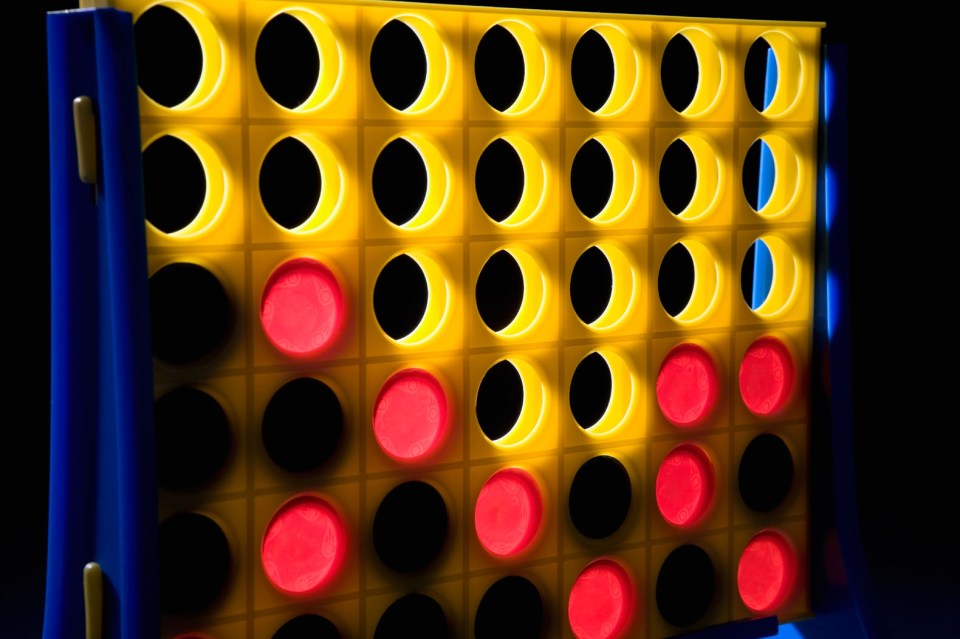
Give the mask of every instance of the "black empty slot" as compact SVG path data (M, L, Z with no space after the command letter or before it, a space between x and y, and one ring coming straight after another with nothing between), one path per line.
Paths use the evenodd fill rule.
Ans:
M677 243L668 250L661 263L658 275L658 291L660 302L664 309L670 316L675 317L685 309L693 293L695 278L695 269L693 259L688 249L681 243Z
M134 29L138 83L140 87L152 100L165 107L174 107L185 101L193 93L200 81L203 64L202 47L196 32L188 21L178 12L166 6L156 5L144 12L136 22Z
M427 68L427 60L425 51L418 35L410 26L399 20L391 20L378 33L372 45L370 62L371 76L378 92L387 104L398 110L405 110L413 104L422 92L426 80Z
M664 562L658 575L656 587L656 597L657 607L661 615L668 623L679 627L688 626L697 622L706 614L714 598L716 587L716 578L713 564L708 554L696 545L684 545L673 550Z
M684 211L692 199L696 188L697 180L697 167L695 158L689 146L682 140L677 139L669 146L662 158L659 175L659 184L661 196L668 209L677 216Z
M524 400L523 384L519 372L513 364L507 360L503 360L491 367L486 373L481 381L477 395L476 412L479 425L485 436L492 441L496 441L510 432L519 418Z
M451 635L447 619L441 606L436 600L424 594L413 593L404 596L392 603L383 614L377 624L374 634L374 639L407 639L414 636L420 639L448 639Z
M607 409L611 398L612 388L612 376L610 368L603 356L595 352L586 356L577 366L572 377L570 387L570 403L571 411L576 421L581 428L587 429L593 426L600 420Z
M625 521L631 508L632 490L629 474L620 461L611 456L601 455L589 459L578 469L571 485L568 504L571 522L579 533L590 539L603 539L617 532Z
M507 576L494 583L484 594L477 609L474 627L474 636L478 639L540 639L544 633L545 610L540 592L534 584L527 579L519 576Z
M509 252L501 250L491 256L484 265L479 274L476 289L476 302L478 311L485 324L493 331L500 331L507 327L518 314L522 304L524 292L523 275L519 264Z
M262 420L262 437L265 450L273 461L281 467L292 472L303 472L317 469L329 460L337 450L342 434L344 423L343 411L338 397L330 387L317 379L305 377L293 380L283 385L271 398L265 410Z
M772 434L762 434L753 439L748 445L741 456L738 474L738 485L741 498L746 506L756 512L769 512L781 505L789 492L793 482L794 468L793 458L787 445L780 437Z
M143 152L144 205L146 219L159 230L165 233L172 233L182 230L195 220L203 205L206 194L206 176L200 159L192 147L179 138L165 134L151 143Z
M598 319L606 309L612 296L613 274L609 261L603 251L597 247L593 246L584 251L577 260L571 273L570 292L572 305L578 317L586 324L590 324Z
M421 481L409 481L396 487L385 496L377 509L373 524L373 542L377 555L385 565L397 572L408 573L424 569L438 557L445 543L448 530L448 513L443 498L433 486Z
M319 165L311 150L301 141L293 137L288 137L279 141L269 150L262 163L259 178L259 188L261 200L267 212L273 220L283 227L292 230L306 222L315 211L321 195L322 181Z
M264 27L257 41L255 63L259 80L269 96L279 104L292 110L304 103L315 90L319 75L321 62L316 42L307 27L298 18L286 13L280 13L271 19Z
M159 587L160 609L162 613L179 614L197 613L209 607L222 595L229 577L231 561L230 550L225 534L213 520L201 514L188 512L174 515L161 523L159 531Z
M405 224L411 220L421 208L426 197L427 187L427 168L420 153L414 145L402 138L397 138L388 144L380 153L374 165L372 180L373 194L379 209L386 219L398 226Z
M192 387L181 387L166 394L156 400L154 406L158 481L160 486L168 490L179 491L196 489L206 484L220 471L226 460L232 444L232 436L227 416L220 404L207 393Z
M576 206L586 217L593 219L605 208L612 194L614 179L614 167L609 154L603 144L595 139L590 139L581 146L574 158L571 169L571 190Z
M758 139L751 145L746 154L744 160L742 174L742 183L745 196L749 204L755 211L761 208L759 201L760 196L759 187L761 158L764 142Z
M699 65L695 49L689 40L681 34L676 34L665 48L661 63L661 82L664 94L671 107L680 113L690 105L695 95L699 81Z
M490 106L502 113L515 103L521 92L525 77L525 65L521 48L518 42L508 29L500 25L495 25L486 32L478 44L475 60L475 75L479 91Z
M754 278L755 269L756 241L748 247L742 264L740 278L741 290L744 300L750 308L755 310L753 302Z
M334 624L327 618L314 614L303 614L288 621L272 635L272 639L340 639L342 635Z
M388 336L395 340L402 339L414 331L421 322L426 311L428 300L428 284L424 273L417 261L407 255L399 255L388 262L378 275L374 289L373 302L374 312L379 325Z
M613 90L615 74L615 64L612 50L603 36L595 30L589 30L581 37L574 49L571 66L571 73L573 88L580 102L590 111L596 112L605 104Z
M766 88L768 57L771 48L768 42L763 38L758 38L751 46L747 55L744 68L744 78L745 88L749 101L756 110L761 112L765 109L767 92Z
M522 197L525 181L524 169L519 153L509 142L503 139L497 139L490 143L483 151L478 161L475 180L475 186L479 202L485 213L496 222L503 222L515 211Z
M180 365L196 362L212 354L222 346L230 330L232 314L226 291L216 277L202 266L190 263L173 263L162 268L149 279L151 310L152 344L155 357L168 363Z

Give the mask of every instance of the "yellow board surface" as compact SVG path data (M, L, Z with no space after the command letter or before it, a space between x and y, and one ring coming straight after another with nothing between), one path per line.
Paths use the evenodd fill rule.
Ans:
M160 522L190 512L206 516L221 529L230 555L225 580L189 610L162 610L162 637L268 638L300 614L322 615L346 637L373 637L392 603L413 592L428 595L440 605L451 637L474 636L483 597L501 577L522 576L540 592L543 637L604 636L661 637L753 616L776 613L782 622L810 615L808 576L809 377L813 319L813 258L820 25L531 11L387 2L209 2L117 0L137 23L159 7L179 13L198 37L204 64L196 89L167 107L140 91L143 147L177 137L198 156L207 190L190 221L171 233L146 225L150 274L179 263L201 265L223 286L230 319L214 348L180 362L155 360L156 398L187 387L214 397L226 416L230 441L222 465L198 485L175 489L161 482ZM318 497L332 508L342 525L333 575L299 595L279 588L264 568L263 547L268 524L282 506L300 495ZM284 469L264 447L263 418L279 389L298 378L316 379L331 390L342 410L342 432L333 453L308 470ZM449 521L439 549L425 567L406 572L391 569L374 542L374 519L388 493L413 479L436 488ZM404 462L376 437L377 400L391 376L411 368L429 373L446 402L443 436ZM521 551L503 558L488 551L478 538L474 513L484 482L505 467L526 470L540 493L542 521ZM314 88L290 109L273 98L256 66L261 33L280 15L298 22L320 59ZM340 293L339 328L317 330L305 356L280 343L330 310L312 301L287 313L285 334L271 333L263 309L278 268L320 264L317 287L334 282ZM570 494L578 470L597 455L616 459L629 477L630 506L616 530L592 540L572 522ZM321 179L316 204L290 229L275 221L261 192L262 168L274 147L292 138L287 147L309 152ZM370 69L376 38L386 25L408 29L423 48L427 68L422 88L403 111L385 101ZM692 525L671 525L658 505L657 475L678 446L696 446L714 473L704 514ZM796 564L795 584L769 610L751 611L741 594L740 557L761 530L780 534ZM427 173L425 192L402 225L389 220L374 194L378 159L399 138L415 151ZM422 320L391 338L374 309L378 280L389 263L402 254L421 272L427 294ZM490 105L476 80L475 63L483 36L498 25L514 38L525 68L520 94L503 112ZM793 461L787 485L770 507L752 508L742 489L745 452L758 435L775 434ZM590 600L593 609L613 610L595 633L570 623L571 591L587 565L602 558L621 568L631 586L624 602ZM487 214L477 184L482 155L495 143L516 153L524 188L510 214L499 221ZM685 544L700 548L713 566L712 589L701 606L657 600L670 554ZM615 68L608 98L593 112L580 101L570 76L575 47L589 31L607 43ZM503 328L492 331L477 304L478 281L495 254L520 271L524 297ZM743 362L755 340L772 337L785 347L787 373L776 364L775 405L750 409L740 390ZM592 218L581 212L570 184L578 152L594 139L607 154L613 174L609 197ZM523 399L515 425L494 442L482 426L484 412L509 412L510 398L498 387L477 416L481 385L490 369L507 359L521 380ZM678 112L665 97L660 71L664 50L679 36L695 51L700 75L688 107ZM596 246L609 268L612 293L589 323L570 300L578 259ZM661 163L678 139L692 153L697 179L689 204L674 214L661 194ZM759 38L767 42L777 62L778 86L763 112L752 107L743 79L748 53ZM658 292L665 256L680 243L694 271L689 301L669 315ZM757 211L750 206L741 179L749 149L762 138L777 172L769 200ZM741 265L758 238L769 251L773 274L770 293L753 311L741 292ZM672 395L657 379L687 383L676 400L704 414L691 425L675 425L661 407ZM570 391L576 369L593 353L601 354L611 382ZM670 353L692 344L715 368L715 377L682 359L675 378L660 373ZM155 324L190 312L187 296L154 300ZM607 405L594 426L581 428L570 407L572 402ZM765 558L756 575L772 593L783 570L778 558ZM293 67L262 71L280 78L299 72ZM147 217L151 218L151 169L147 164ZM492 286L508 297L508 276ZM701 488L698 476L677 496ZM573 295L591 297L580 281ZM413 285L402 278L383 287ZM611 498L599 491L586 501Z

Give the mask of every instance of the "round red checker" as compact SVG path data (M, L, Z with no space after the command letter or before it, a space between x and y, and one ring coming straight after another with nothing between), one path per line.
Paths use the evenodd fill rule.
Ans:
M447 429L447 401L445 392L440 382L427 371L419 369L405 369L394 374L383 384L376 400L373 419L374 434L382 450L393 458L404 462L420 460L430 456L440 447Z
M568 618L574 635L580 639L614 639L625 635L633 617L635 605L634 588L629 575L621 565L609 559L599 559L589 564L578 576L571 590L568 607Z
M340 286L335 276L326 266L315 260L307 258L297 258L284 263L276 268L265 285L261 301L260 314L261 323L268 338L277 349L287 354L297 356L312 356L324 351L337 339L343 327L346 308Z
M708 510L712 499L714 479L713 465L706 453L696 445L684 444L675 448L666 456L659 469L656 481L656 498L658 507L665 520L672 525L683 528L694 526L702 519Z
M519 554L529 546L539 530L542 519L542 500L538 484L530 474L520 468L509 468L495 472L480 489L475 508L475 527L480 544L492 555L499 557L509 557Z
M798 560L792 544L781 534L775 531L767 530L759 533L751 539L744 550L738 565L737 580L740 596L745 606L755 613L762 614L772 613L781 607L791 595L796 584Z
M784 343L774 337L761 337L754 341L747 350L741 364L739 374L740 393L747 408L756 415L763 416L775 415L786 405L793 391L795 376L795 366L791 353Z
M320 591L336 577L345 557L347 544L345 527L335 509L321 498L309 495L301 495L285 503L274 515L266 527L261 550L261 560L266 575L274 586L285 592L299 594L314 594Z
M720 383L718 372L710 355L702 347L692 344L682 344L669 351L660 368L656 386L657 400L663 415L673 424L680 427L691 427L699 425L709 417L717 403Z

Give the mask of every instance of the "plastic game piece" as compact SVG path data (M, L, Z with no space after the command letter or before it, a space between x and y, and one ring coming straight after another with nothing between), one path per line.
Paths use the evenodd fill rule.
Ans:
M773 337L761 337L754 341L748 348L741 363L739 373L739 383L740 393L746 406L755 414L762 416L774 416L783 409L794 392L795 376L795 367L793 359L787 346L781 341Z
M717 402L720 391L720 378L713 360L708 352L697 344L685 343L676 347L669 352L661 365L656 384L657 400L663 415L673 424L682 428L696 427L709 418Z
M282 591L301 595L318 593L336 578L345 558L348 543L347 534L340 515L326 500L312 495L302 495L293 498L281 506L267 525L261 547L261 562L265 573L272 584Z
M713 602L716 590L716 576L713 562L708 554L697 545L685 544L674 549L663 563L658 574L656 584L656 603L659 612L666 621L674 626L683 627L692 625L704 616Z
M278 466L294 473L318 469L333 456L340 443L344 426L344 418L341 404L335 392L326 383L311 377L302 377L287 382L274 393L264 411L261 426L262 441L265 451Z
M615 533L623 524L632 506L632 490L629 473L620 461L609 455L599 455L588 460L577 469L570 487L568 506L571 522L579 533L590 539L602 539Z
M232 313L226 292L217 277L207 269L197 264L181 262L165 265L150 277L150 300L153 313L152 331L154 355L161 360L176 365L183 365L199 361L214 354L227 339L232 321Z
M408 481L393 488L382 500L375 513L372 530L373 542L377 555L386 566L399 573L409 573L423 570L440 555L447 539L449 520L448 510L443 498L434 486L422 481Z
M519 468L506 468L496 472L484 482L476 501L474 519L477 537L484 549L493 556L506 558L520 554L533 542L541 527L543 510L541 492L537 481L527 472Z
M169 392L156 400L154 416L155 420L158 482L162 488L177 491L198 489L211 480L221 470L229 455L232 445L232 436L229 421L221 405L208 393L193 387L180 387ZM187 441L191 444L186 446L182 444Z
M521 576L511 575L500 579L489 587L484 593L477 607L474 628L474 636L478 639L502 639L508 637L543 637L545 610L541 592L531 581Z
M740 557L737 572L737 581L740 597L746 607L758 614L772 613L778 610L791 595L795 587L798 568L798 559L791 543L783 534L772 530L764 530L753 537L747 545Z
M576 579L570 593L568 608L569 622L575 636L579 639L616 639L624 636L632 621L636 606L634 585L628 572L618 563L609 559L599 559L586 566Z
M789 448L783 439L772 433L765 433L759 435L750 441L740 458L738 469L738 488L740 496L746 506L755 512L769 512L778 507L785 499L794 481L794 460Z
M389 456L399 461L406 462L422 461L435 453L442 444L448 427L448 403L445 390L439 381L427 371L420 369L404 369L394 374L383 383L374 405L373 431L380 448Z
M277 349L287 354L303 357L316 355L327 349L335 342L343 327L346 315L346 305L340 285L335 275L325 266L316 260L305 258L299 258L282 263L272 274L265 285L260 307L260 319L265 333Z
M227 539L220 525L205 515L193 512L184 512L173 515L160 524L159 541L160 580L159 587L161 612L174 614L196 613L213 604L223 594L230 571L231 555Z
M434 598L422 593L412 593L403 596L392 603L378 620L374 634L374 639L401 639L412 636L421 637L425 639L446 639L451 636L447 619L442 607Z
M303 639L308 637L312 639L340 639L342 636L334 623L321 615L313 614L303 614L289 620L274 633L271 639Z
M669 452L659 468L656 479L656 498L658 509L665 520L672 525L682 528L689 528L699 523L711 507L714 490L714 467L709 457L703 449L694 444L681 444Z

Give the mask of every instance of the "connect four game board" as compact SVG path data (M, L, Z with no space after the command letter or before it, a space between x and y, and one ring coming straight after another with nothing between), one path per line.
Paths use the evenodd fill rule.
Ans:
M136 47L146 273L149 304L156 473L157 601L161 637L183 639L326 637L666 637L753 618L753 637L809 615L809 435L820 32L823 25L533 11L388 2L162 1L119 0Z

